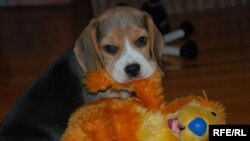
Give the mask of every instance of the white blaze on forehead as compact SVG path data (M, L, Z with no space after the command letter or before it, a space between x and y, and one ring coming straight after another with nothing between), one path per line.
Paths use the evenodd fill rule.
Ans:
M156 63L155 62L151 60L147 60L142 53L138 50L137 50L130 44L128 39L126 38L125 37L124 50L122 53L122 54L118 60L114 63L113 70L111 70L111 74L112 76L117 82L124 83L131 81L135 79L143 79L148 77L151 76L154 71L156 67ZM125 72L125 67L131 64L136 64L140 65L140 71L138 76L136 77L128 77L126 73Z

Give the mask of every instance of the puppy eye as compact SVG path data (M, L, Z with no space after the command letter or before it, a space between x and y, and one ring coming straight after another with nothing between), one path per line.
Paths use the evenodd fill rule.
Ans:
M108 54L112 54L112 55L117 53L118 49L118 48L113 45L108 45L104 46L105 53L106 51Z
M144 47L147 43L147 37L142 36L140 37L136 40L136 45L141 48L142 47Z
M215 112L211 112L212 115L216 117L216 113Z

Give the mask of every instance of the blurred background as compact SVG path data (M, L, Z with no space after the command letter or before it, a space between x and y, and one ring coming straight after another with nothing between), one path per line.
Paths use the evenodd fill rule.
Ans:
M177 97L193 94L198 95L202 95L202 90L205 90L209 99L218 101L225 105L228 115L227 122L233 124L250 124L250 28L250 1L245 0L161 0L161 6L164 7L167 15L166 20L170 27L169 32L178 30L184 21L188 21L194 26L194 32L189 36L167 44L173 46L180 47L191 41L195 44L198 50L197 56L192 59L174 55L164 55L162 60L165 73L164 84L167 100L172 100ZM127 4L141 9L147 0L140 0L136 1L130 0L46 0L0 0L0 122L4 119L6 115L17 100L32 84L42 72L61 55L73 46L76 39L91 19L108 8L120 4Z

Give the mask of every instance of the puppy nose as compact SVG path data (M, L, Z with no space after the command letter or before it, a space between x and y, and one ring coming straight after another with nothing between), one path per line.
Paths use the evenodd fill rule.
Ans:
M135 76L139 75L140 69L140 65L136 63L137 64L131 64L125 67L125 73L130 77L137 77Z

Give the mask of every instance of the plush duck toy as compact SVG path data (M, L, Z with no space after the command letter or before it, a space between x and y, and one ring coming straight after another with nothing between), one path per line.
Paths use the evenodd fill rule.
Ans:
M208 140L208 128L210 124L221 124L225 123L224 107L218 103L212 101L208 101L207 97L190 96L179 98L171 102L162 102L162 96L163 90L161 84L161 79L160 72L156 71L150 78L142 80L137 80L124 84L119 84L111 79L105 70L100 70L91 72L88 74L84 81L90 92L94 93L110 88L118 91L122 89L127 88L134 90L137 96L125 99L119 98L104 98L92 103L82 106L70 117L67 128L62 137L62 141L77 141L81 140L88 141L192 141L204 141Z

